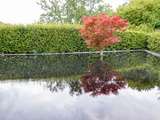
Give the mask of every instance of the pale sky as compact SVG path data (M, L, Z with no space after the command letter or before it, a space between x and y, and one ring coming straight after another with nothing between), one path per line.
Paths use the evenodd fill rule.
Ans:
M38 0L0 0L0 21L4 22L4 23L21 24L30 24L35 22L38 21L39 17L42 12L43 11L39 8L41 7L36 4L36 1ZM104 0L108 3L115 8L120 5L124 3L129 0Z

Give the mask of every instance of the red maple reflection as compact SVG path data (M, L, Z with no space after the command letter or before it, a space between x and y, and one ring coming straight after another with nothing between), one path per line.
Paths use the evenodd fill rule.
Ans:
M81 77L81 85L85 92L91 92L91 95L97 95L104 94L106 95L111 93L116 94L117 94L119 89L124 88L126 83L125 82L123 77L117 72L113 70L112 69L110 66L105 63L101 61L97 61L97 62L91 65L90 64L89 70L86 74Z

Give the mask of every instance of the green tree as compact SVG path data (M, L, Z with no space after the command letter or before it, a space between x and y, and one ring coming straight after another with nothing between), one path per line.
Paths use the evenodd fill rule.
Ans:
M51 23L49 22L64 23L80 23L81 19L81 17L87 15L85 16L95 15L101 12L106 12L111 15L112 11L109 6L102 1L98 0L39 0L39 2L37 4L41 6L41 8L44 12L40 17L40 22Z
M158 25L160 26L158 23L160 23L160 0L130 0L130 2L126 4L125 4L118 9L118 15L122 16L123 18L128 19L129 22L134 25L149 24L150 24L154 27L158 27Z

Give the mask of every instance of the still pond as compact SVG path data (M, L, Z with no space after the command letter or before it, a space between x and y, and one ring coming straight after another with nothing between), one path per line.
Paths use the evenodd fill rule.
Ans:
M100 58L99 54L86 54L48 55L31 55L23 56L25 55L0 56L0 120L160 120L160 58L156 57L145 52L121 52L119 53L105 53L104 55L103 62Z

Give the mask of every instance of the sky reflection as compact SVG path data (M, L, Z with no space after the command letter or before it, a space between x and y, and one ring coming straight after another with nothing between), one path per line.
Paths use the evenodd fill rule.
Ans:
M87 92L80 95L72 95L71 97L70 91L70 87L66 84L65 89L60 91L52 93L49 89L44 87L46 85L46 81L37 81L23 82L19 83L18 81L7 81L5 82L0 82L0 120L41 120L76 120L94 120L92 119L99 120L125 120L123 119L132 120L138 119L151 120L159 120L160 118L159 114L160 108L160 102L157 100L159 91L157 87L151 89L147 91L139 91L135 89L129 88L119 90L119 94L117 95L112 94L108 95L101 95L94 97L90 96Z

